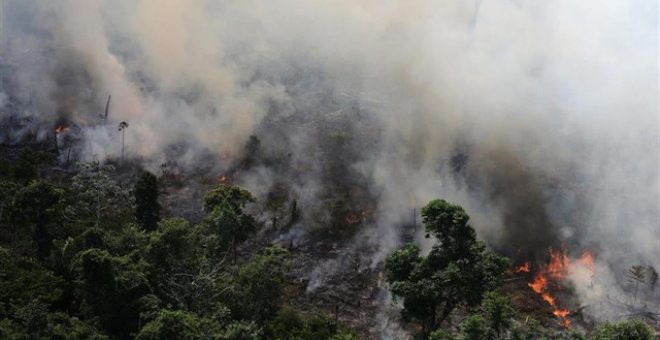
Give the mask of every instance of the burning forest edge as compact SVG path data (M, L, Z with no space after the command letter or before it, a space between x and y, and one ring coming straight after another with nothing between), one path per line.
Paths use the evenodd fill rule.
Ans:
M36 0L3 0L0 12L0 338L147 339L176 338L203 339L648 339L660 336L660 296L657 287L660 252L660 119L657 98L657 16L657 1L603 2L597 0L540 2L427 1L300 1L67 0L53 3Z
M198 182L201 191L216 188L194 199L203 200L197 225L176 217L177 200L195 180L184 173L174 176L164 169L159 177L139 169L131 158L113 168L108 162L73 166L66 170L54 160L56 155L25 149L17 157L5 152L3 166L8 170L2 182L6 199L3 203L3 250L8 292L27 291L38 300L25 300L28 307L57 311L56 303L72 304L67 308L90 308L103 322L64 326L47 314L48 325L60 327L83 327L85 333L113 337L129 335L144 339L161 333L169 322L194 322L188 325L224 338L233 332L250 332L250 338L304 337L357 336L362 338L401 337L388 332L403 332L433 338L445 333L458 337L480 335L506 339L517 336L542 337L578 336L585 331L595 339L609 339L597 336L605 328L587 314L575 296L573 276L597 279L598 262L595 250L585 250L572 257L567 247L547 250L547 262L526 261L520 255L512 257L513 263L480 247L464 209L444 201L433 201L421 210L423 226L439 242L425 259L419 255L419 248L409 245L389 255L384 266L368 267L357 255L371 250L341 245L352 235L331 233L297 234L296 229L305 208L281 192L270 192L266 202L255 201L251 194L213 175ZM51 275L79 275L85 286L63 280L62 290L72 289L72 294L95 294L108 281L139 273L123 266L134 261L144 261L147 279L141 286L129 285L111 293L124 300L122 289L142 289L142 299L152 295L161 310L121 310L142 320L143 329L116 327L113 315L99 308L105 299L94 301L88 295L80 295L80 306L62 296L51 296L20 286L19 273L35 269L22 268L20 263L30 257ZM651 267L633 266L627 276L635 285L628 300L618 307L634 320L644 320L657 328L657 313L653 309L657 272ZM452 298L441 294L435 309L445 305L446 316L423 321L427 316L415 309L424 293L415 289L453 291ZM341 213L334 229L364 227L377 211L367 210L342 212L336 207L332 210ZM109 277L95 283L85 267L76 269L80 260L111 264ZM3 336L21 331L15 320L21 308L11 303L2 328ZM220 302L235 321L208 324L216 311L205 303ZM383 329L374 317L385 308L393 310L388 323L399 322L399 331ZM246 311L235 303L271 308L270 316L242 314ZM247 293L261 278L247 272L257 269L268 276L269 288ZM257 160L241 161L231 177L235 181ZM278 323L293 318L301 326L283 334ZM492 310L510 310L502 316L504 324L496 327ZM467 298L482 285L484 301ZM421 288L428 283L424 277L445 282L442 286ZM328 333L321 335L305 329L323 324ZM55 330L47 327L30 330L43 337ZM38 220L25 219L40 210L49 212ZM465 265L466 261L496 261L488 265ZM402 305L388 305L389 290ZM36 192L46 202L35 204L29 199ZM643 334L647 325L634 324L611 327L638 327ZM437 267L424 275L425 260ZM214 299L206 295L215 292L214 284L223 287ZM469 288L463 293L452 289L454 283ZM475 275L493 280L469 283ZM88 312L72 312L84 321ZM482 249L471 255L460 249ZM448 281L437 276L460 275ZM250 305L240 297L249 293ZM276 186L273 191L286 191L286 187ZM496 271L478 273L480 267ZM404 320L396 314L403 307ZM450 271L457 265L461 274ZM25 299L9 292L13 299ZM466 300L455 300L464 293ZM204 249L187 254L193 248ZM70 265L57 264L72 260ZM193 287L203 291L187 291ZM26 209L38 209L29 214Z

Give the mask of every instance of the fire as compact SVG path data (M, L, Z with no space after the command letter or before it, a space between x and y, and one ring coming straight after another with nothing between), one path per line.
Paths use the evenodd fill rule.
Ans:
M578 265L587 268L592 276L595 274L595 255L590 251L584 251L579 259L572 261L566 249L553 251L551 248L550 253L550 261L547 265L541 266L533 281L527 284L535 293L540 295L542 299L552 307L554 315L560 319L563 327L569 328L573 325L569 318L571 311L567 309L560 308L556 298L550 291L550 286L551 282L557 282L564 279L575 269L574 265ZM530 267L527 262L516 269L516 272L529 271Z
M528 283L528 286L532 288L535 292L540 294L541 293L546 289L548 284L548 279L542 274L538 274L532 283Z
M69 131L69 128L67 127L62 126L58 126L55 130L56 135L57 134L64 133Z
M552 307L556 306L556 301L554 297L548 293L542 293L542 296L543 300L550 304ZM558 310L556 310L552 313L556 315L557 311Z
M553 313L554 315L559 317L562 318L566 318L569 314L570 316L570 311L565 309L556 309ZM566 320L569 322L570 324L570 320Z
M570 258L569 258L566 250L560 251L551 251L551 261L547 269L549 275L553 278L559 280L563 279L566 277L568 269L570 266Z
M516 268L515 272L518 273L522 272L529 273L531 269L531 265L530 262L526 262L520 266Z
M595 256L593 252L587 250L582 253L581 257L578 261L578 263L588 269L589 272L592 277L595 275Z
M354 213L350 213L345 217L345 221L349 224L356 224L365 221L370 214L370 212L368 211L359 211L361 212Z
M223 184L225 184L229 183L235 178L239 176L246 165L246 161L242 161L244 162L241 162L239 167L234 170L229 172L229 173L221 175L222 176L218 177L218 181Z

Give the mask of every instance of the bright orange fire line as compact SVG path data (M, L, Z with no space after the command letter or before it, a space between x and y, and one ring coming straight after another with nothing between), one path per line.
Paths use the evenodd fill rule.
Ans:
M589 251L584 251L579 259L574 262L571 260L566 249L554 251L550 249L550 255L551 259L549 264L540 268L538 273L532 282L528 283L528 286L553 308L553 314L561 319L562 325L566 328L571 328L572 322L568 318L571 313L569 309L562 309L558 307L556 298L549 292L548 287L551 279L558 280L564 280L573 268L573 264L576 263L587 268L592 276L595 274L595 255ZM518 272L529 270L529 263L527 262L515 270Z

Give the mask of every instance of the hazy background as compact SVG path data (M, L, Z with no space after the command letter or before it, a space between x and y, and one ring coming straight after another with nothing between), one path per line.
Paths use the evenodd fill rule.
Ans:
M224 169L240 158L249 135L258 135L266 152L289 154L291 171L281 174L277 168L260 167L242 175L242 183L261 196L274 181L291 180L294 195L304 204L319 198L328 182L322 164L327 158L343 164L343 173L364 182L377 200L370 204L375 220L355 237L352 244L371 247L370 262L374 266L401 243L399 227L411 219L411 210L438 196L465 206L479 235L500 251L540 260L550 247L566 246L576 257L584 248L596 251L599 265L595 279L575 275L576 288L585 303L620 294L618 282L631 264L660 265L659 163L657 1L505 1L285 0L281 1L91 0L3 0L0 30L0 120L32 117L26 129L50 131L59 124L79 124L84 140L81 159L117 157L121 148L117 123L126 120L126 151L152 169L170 158L194 170L209 161ZM335 119L351 122L339 130L350 138L337 155L327 150L317 132ZM108 125L98 122L109 94L112 98ZM0 137L9 142L24 132L6 129Z

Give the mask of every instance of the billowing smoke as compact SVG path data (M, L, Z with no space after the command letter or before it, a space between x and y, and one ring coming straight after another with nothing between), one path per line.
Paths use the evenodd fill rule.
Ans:
M630 2L574 1L499 1L372 0L300 1L71 0L52 2L33 0L3 0L2 8L0 118L4 123L1 137L10 143L19 126L50 129L60 122L79 125L85 140L80 159L116 157L121 147L117 123L127 120L126 151L153 168L170 159L191 168L207 166L226 170L245 159L244 146L252 135L258 136L260 161L240 175L242 183L261 196L282 183L290 185L287 194L300 205L299 227L308 230L333 224L333 207L347 201L374 219L352 238L356 249L371 248L370 267L378 264L386 254L399 246L415 210L432 198L441 197L465 206L479 235L498 250L540 260L550 246L597 250L600 266L600 287L583 296L616 291L614 281L630 264L660 265L660 231L658 165L657 2L649 0ZM108 95L112 95L111 110L107 123L99 121Z

